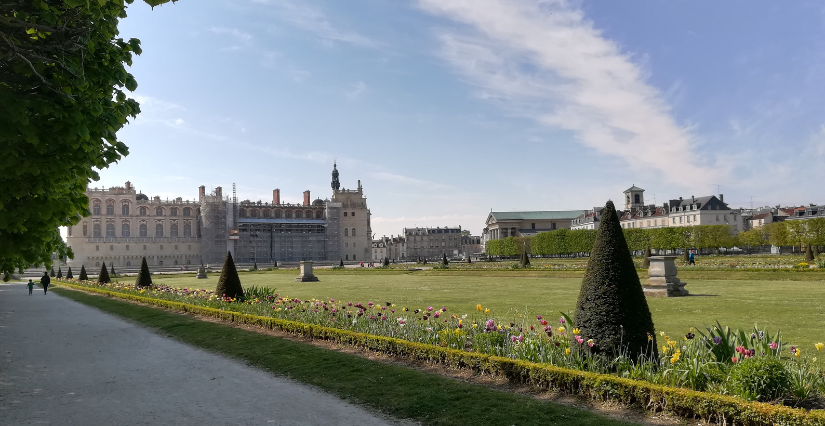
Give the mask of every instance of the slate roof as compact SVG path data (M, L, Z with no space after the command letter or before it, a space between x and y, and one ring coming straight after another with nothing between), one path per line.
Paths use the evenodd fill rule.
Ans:
M490 212L488 219L488 224L491 218L498 222L500 221L517 220L570 220L574 219L586 211L583 210L572 210L568 211L535 211L513 212Z
M629 188L625 191L623 192L639 191L643 191L645 190L634 185L633 186Z

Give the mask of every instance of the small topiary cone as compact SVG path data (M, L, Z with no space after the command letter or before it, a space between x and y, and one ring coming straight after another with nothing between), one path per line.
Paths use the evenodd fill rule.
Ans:
M390 263L388 257L385 257L383 264L383 266L388 267L390 266Z
M151 274L149 270L147 262L145 257L142 258L141 266L136 279L135 285L138 287L148 287L152 286Z
M61 267L59 267L57 273L56 278L61 279L63 278L63 276L62 272Z
M344 267L344 263L342 258L339 263L339 267Z
M274 268L278 268L278 265L277 260L274 260L273 262L273 266Z
M244 294L231 253L228 251L220 276L215 293L220 296L235 298L239 300L243 300Z
M467 261L468 264L471 264L472 262L471 258L468 256Z
M68 267L68 269L66 277L68 279L73 279L73 275L72 272L71 267Z
M646 247L644 255L643 264L643 268L645 269L649 269L650 265L650 261L651 251L650 247Z
M103 284L104 283L111 283L111 280L108 272L106 266L105 262L104 262L99 273L98 278L98 282Z
M50 271L50 272L49 276L53 278L57 275L56 274L54 268L52 267Z
M111 277L116 277L117 275L115 271L115 268L113 264L112 265L110 269L109 273Z
M609 200L602 211L603 220L597 233L580 291L576 309L575 324L581 331L581 338L594 340L593 352L613 356L624 352L634 362L641 353L658 359L654 325L645 295L618 219L613 202Z
M87 281L88 279L87 273L85 269L85 265L81 265L81 270L79 276L79 280L82 281Z
M445 266L449 265L449 262L446 256L446 253L443 254L442 264Z

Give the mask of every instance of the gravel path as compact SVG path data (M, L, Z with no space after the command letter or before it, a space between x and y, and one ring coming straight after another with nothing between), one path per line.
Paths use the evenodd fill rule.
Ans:
M313 388L246 366L239 362L162 337L130 323L51 293L46 294L37 286L30 297L23 283L0 283L0 425L50 424L99 425L259 425L392 425L392 421Z

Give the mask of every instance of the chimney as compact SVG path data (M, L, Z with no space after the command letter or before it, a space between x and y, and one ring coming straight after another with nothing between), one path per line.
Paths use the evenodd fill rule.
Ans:
M719 194L719 197L720 201L724 203L724 196L723 194Z
M307 190L303 192L304 197L304 201L303 205L305 206L309 206L310 204L310 192L311 191Z
M281 204L280 199L280 190L278 189L274 189L273 192L273 199L272 203L275 205L277 205Z
M199 188L199 201L203 202L204 199L206 194L205 191L205 186L203 185L202 184Z
M692 197L692 203L695 203L695 198L692 194L691 199Z
M222 187L219 186L215 188L215 196L220 199L222 198Z
M125 189L128 191L132 189L131 184L130 180L129 182L128 180L125 184Z

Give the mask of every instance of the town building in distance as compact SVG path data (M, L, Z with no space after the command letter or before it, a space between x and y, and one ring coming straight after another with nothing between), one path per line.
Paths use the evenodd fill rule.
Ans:
M437 228L426 227L404 228L403 235L406 242L406 259L414 261L420 259L437 259L441 258L445 255L449 258L455 258L460 257L462 243L461 226L456 227L435 227Z
M149 265L159 267L185 267L189 265L222 264L227 252L231 252L236 262L267 265L273 262L320 261L352 261L369 260L371 256L371 241L370 214L360 181L354 190L341 189L337 165L333 165L331 198L311 200L309 191L304 191L302 203L282 203L279 189L273 190L273 200L262 201L238 200L234 193L230 197L218 186L208 194L204 185L200 187L197 200L184 200L180 197L170 201L138 193L129 181L125 186L105 189L87 188L91 215L68 229L68 243L76 257L68 262L69 266L99 267L104 262L117 268L139 267L141 258L146 257Z

